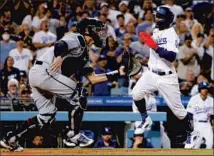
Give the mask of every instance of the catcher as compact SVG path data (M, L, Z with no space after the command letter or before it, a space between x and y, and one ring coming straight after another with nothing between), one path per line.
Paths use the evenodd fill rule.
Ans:
M79 85L75 77L77 73L85 76L93 84L105 81L113 81L119 76L124 74L123 67L120 67L120 70L113 71L109 73L97 75L94 74L93 69L90 65L88 53L88 46L94 44L98 47L102 47L105 46L106 36L106 26L96 19L84 19L77 24L78 33L74 33L70 32L64 35L64 37L46 51L34 64L29 73L29 82L32 88L32 95L39 113L35 116L27 120L17 128L15 132L10 131L6 135L0 142L1 146L12 151L21 151L24 149L19 145L18 140L30 129L37 127L41 129L50 127L55 121L57 109L55 105L56 96L65 99L73 106L69 110L69 123L67 132L63 141L68 146L78 146L83 147L88 146L93 143L93 140L88 138L83 134L80 133L80 128L84 110L86 110L87 104L87 90Z

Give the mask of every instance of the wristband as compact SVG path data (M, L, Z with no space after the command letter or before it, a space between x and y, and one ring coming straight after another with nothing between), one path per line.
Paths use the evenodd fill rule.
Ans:
M106 73L106 76L109 81L113 81L117 80L120 75L119 72L119 70L114 70L114 71Z

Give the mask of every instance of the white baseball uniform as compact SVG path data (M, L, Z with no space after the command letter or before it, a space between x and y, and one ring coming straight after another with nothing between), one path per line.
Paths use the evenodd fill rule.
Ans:
M150 94L155 91L158 90L159 92L163 97L167 104L175 115L179 118L181 119L185 118L187 112L181 102L180 95L179 85L178 81L178 77L175 69L172 63L163 58L162 58L152 49L150 49L150 55L148 65L149 66L149 70L145 72L143 76L139 79L133 90L133 99L136 101L140 100L145 97L146 93ZM154 29L152 38L155 40L159 47L161 47L173 52L178 53L179 51L178 49L179 39L174 29L175 28L170 28L162 30ZM165 75L159 75L154 72L154 71L159 72L165 73Z
M212 127L210 121L210 115L213 115L213 98L209 96L207 96L206 100L202 100L201 96L200 98L200 93L199 93L196 95L191 97L187 106L187 111L193 114L194 128L194 130L200 132L200 133L205 139L206 148L211 149L213 148L213 132Z
M145 99L146 104L146 108L148 112L156 112L157 110L157 102L154 96L150 94L146 94ZM170 140L165 132L165 130L162 122L160 122L160 126L161 140L161 144L163 148L170 148L171 146ZM133 100L132 106L133 112L139 112L139 111L134 102ZM141 123L141 121L136 121L135 123L135 127L138 127Z

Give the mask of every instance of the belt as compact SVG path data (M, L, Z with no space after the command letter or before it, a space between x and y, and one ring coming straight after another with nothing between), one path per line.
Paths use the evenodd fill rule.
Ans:
M168 75L172 74L172 71L170 71L166 72L157 70L151 69L152 72L157 74L161 76Z
M35 64L40 65L44 64L42 63L44 62L36 60Z
M207 123L209 121L205 120L198 120L198 122Z

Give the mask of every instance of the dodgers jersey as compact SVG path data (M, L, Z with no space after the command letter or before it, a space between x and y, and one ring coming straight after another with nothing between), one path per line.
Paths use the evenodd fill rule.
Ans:
M160 48L161 47L167 49L168 51L172 51L176 53L177 53L179 52L178 48L179 42L179 38L176 33L174 29L174 28L170 27L172 28L164 29L165 30L154 29L152 38L153 38ZM160 57L154 50L150 48L150 55L149 59L148 66L153 69L157 69L163 71L170 71L175 72L175 69L172 63L165 59Z
M190 98L189 102L187 106L187 111L193 114L193 117L194 121L198 121L201 120L206 121L210 120L210 115L213 115L213 98L209 96L208 95L205 101L204 101L201 99L200 94L199 92L198 94Z

